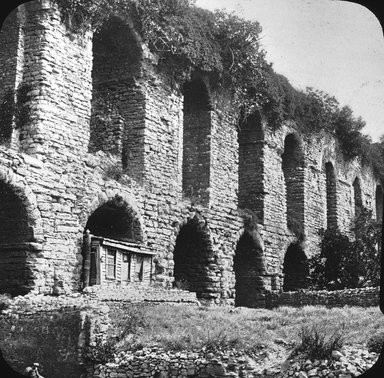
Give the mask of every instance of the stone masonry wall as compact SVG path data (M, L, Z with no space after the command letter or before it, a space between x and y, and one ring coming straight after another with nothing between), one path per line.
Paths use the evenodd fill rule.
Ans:
M17 54L19 42L19 23L17 19L17 12L15 9L6 19L2 26L0 34L0 49L2 53L0 57L0 68L2 85L0 89L0 98L3 98L4 94L9 90L15 90L16 83L17 63Z
M379 299L380 290L379 286L372 288L350 289L331 291L324 290L316 291L311 291L307 290L294 292L284 292L272 299L270 305L275 306L311 306L309 305L338 307L349 306L359 306L368 307L372 306L376 307L379 306L380 298Z
M233 108L209 104L209 123L203 134L185 120L183 90L170 84L158 70L156 57L136 39L132 29L127 41L109 25L103 32L110 38L116 37L111 46L124 47L124 53L111 69L97 61L106 53L97 48L97 36L75 35L67 28L54 4L46 0L37 0L19 7L17 18L25 26L20 29L17 44L15 28L9 26L17 19L13 14L2 32L2 64L11 64L12 69L1 70L1 88L13 82L30 86L29 96L30 120L22 126L20 132L13 130L12 143L0 146L0 178L3 186L20 200L20 214L25 210L26 227L33 237L23 239L21 271L29 271L25 289L50 294L54 284L67 293L82 289L82 240L87 221L96 209L117 196L133 211L145 247L156 254L153 259L151 283L166 288L173 288L175 262L174 253L178 235L185 225L196 226L203 235L204 269L208 284L201 291L201 300L233 304L236 298L234 261L238 240L248 229L238 210L239 193L243 193L240 205L256 212L259 222L253 230L262 261L258 285L269 291L282 288L284 258L289 245L300 242L307 257L318 250L318 230L327 225L326 177L325 164L329 162L334 166L336 187L336 221L341 230L349 232L355 213L353 183L357 176L361 182L362 204L376 211L376 192L378 181L368 167L363 167L357 160L345 162L331 136L321 135L300 141L304 155L296 204L303 212L302 223L304 239L287 227L287 202L292 201L283 172L284 144L286 137L295 131L289 123L272 133L265 122L261 122L255 157L244 149L246 141L239 138ZM203 180L207 195L202 201L197 196L183 197L183 165L192 140L205 151L204 164L196 167L195 176ZM105 103L96 101L97 96L114 100L112 111ZM9 262L10 247L3 242L2 248L7 251L1 262ZM107 121L99 130L95 119L106 115ZM4 205L0 210L0 216L8 216L13 212ZM244 202L244 184L246 193L252 193L252 203ZM134 63L128 56L131 51L139 52ZM251 160L255 170L243 168ZM93 64L93 54L99 55ZM112 91L116 96L107 96Z

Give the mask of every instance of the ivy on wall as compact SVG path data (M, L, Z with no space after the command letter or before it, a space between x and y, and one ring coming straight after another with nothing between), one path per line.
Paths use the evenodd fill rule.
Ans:
M260 43L261 25L256 21L248 21L240 18L232 13L221 11L212 12L196 7L193 0L55 0L63 14L63 19L72 30L79 33L90 29L96 32L111 15L117 15L136 31L138 35L159 58L159 68L176 82L182 84L190 78L192 73L198 73L206 77L212 93L230 95L231 103L238 111L238 116L246 117L256 111L261 111L265 116L271 129L277 129L286 121L293 121L296 128L304 135L316 133L325 130L333 134L338 140L341 151L346 159L365 156L365 162L372 163L367 152L370 148L370 139L361 133L364 123L360 118L356 118L350 108L346 107L341 108L335 97L309 87L305 92L295 89L284 76L276 73L271 63L266 62L265 53Z

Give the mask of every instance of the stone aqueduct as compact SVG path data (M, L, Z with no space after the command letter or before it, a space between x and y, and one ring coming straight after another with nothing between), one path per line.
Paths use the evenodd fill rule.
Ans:
M152 253L150 276L151 283L170 289L176 283L196 292L198 297L220 303L254 306L262 305L264 292L305 288L307 271L306 259L318 249L318 229L336 226L349 234L357 208L364 206L372 209L375 216L382 212L382 186L369 167L362 166L357 160L347 162L343 159L332 136L323 134L304 139L288 123L273 133L260 115L254 114L239 126L229 105L219 106L212 101L203 79L197 77L185 84L183 90L172 87L157 69L155 56L139 43L134 32L117 18L112 20L93 38L91 34L81 36L70 33L61 21L60 14L50 2L45 0L26 3L9 15L0 33L0 97L22 86L29 88L30 119L12 131L12 135L0 147L0 220L0 288L2 292L23 293L30 291L49 293L58 281L65 292L77 291L83 287L83 237L85 229L108 238L133 241Z

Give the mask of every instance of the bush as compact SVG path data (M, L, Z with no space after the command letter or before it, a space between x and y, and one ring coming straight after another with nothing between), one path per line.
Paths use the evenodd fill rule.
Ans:
M83 355L84 359L94 363L103 364L110 362L114 359L114 357L116 350L116 342L112 338L104 341L101 337L97 337L95 341L95 345L89 346L84 349Z
M376 334L371 337L370 338L367 343L367 348L369 352L371 352L380 353L384 344L384 332L379 332L381 333Z
M129 335L136 334L140 334L141 330L147 327L148 323L146 314L142 305L133 305L124 308L124 312L120 313L118 317L114 317L113 322L113 329L118 330L118 334L115 335L118 341L121 341Z
M0 294L0 314L6 309L10 306L9 305L11 297L9 294Z
M305 354L309 359L328 359L332 356L332 351L341 349L344 343L346 335L345 324L340 328L328 335L327 334L329 331L322 325L318 324L314 324L310 326L303 326L300 331L299 335L301 342L296 348L295 352L300 352Z
M372 218L372 211L363 207L356 218L354 227L355 237L355 241L350 241L348 237L342 233L337 229L320 230L321 241L320 244L320 253L311 257L309 262L311 281L311 285L313 289L323 289L332 290L372 286L378 286L380 282L380 255L378 247L381 243L381 224Z

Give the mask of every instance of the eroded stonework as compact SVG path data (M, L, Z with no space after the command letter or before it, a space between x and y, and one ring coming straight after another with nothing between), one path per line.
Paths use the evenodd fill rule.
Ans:
M106 283L128 285L132 276L144 277L133 265L125 268L126 280L121 280L122 264L129 262L134 250L115 255L111 252L93 261L82 243L86 228L102 237L112 238L134 245L139 256L141 247L152 254L147 281L142 278L142 284L195 291L201 300L257 307L265 305L266 293L283 289L285 278L291 274L284 265L287 249L298 251L294 258L298 265L303 264L300 279L289 277L296 283L305 276L305 260L318 250L319 228L336 227L350 235L355 213L362 206L372 209L375 217L382 207L382 187L370 168L362 165L358 160L345 161L339 152L334 137L323 133L304 140L289 123L273 133L261 116L255 114L243 124L238 124L230 105L220 107L210 101L209 91L202 77L195 77L182 88L171 86L157 67L157 60L140 41L135 32L115 17L96 35L74 35L62 22L59 12L50 1L31 1L21 6L8 17L0 33L0 98L21 87L28 88L29 116L0 147L1 223L5 225L0 235L0 291L16 294L31 291L51 294L53 289L65 292L76 292L91 283L84 280L84 266L95 269L93 264L105 264ZM87 222L98 209L97 224ZM118 224L125 224L133 230L120 230Z

